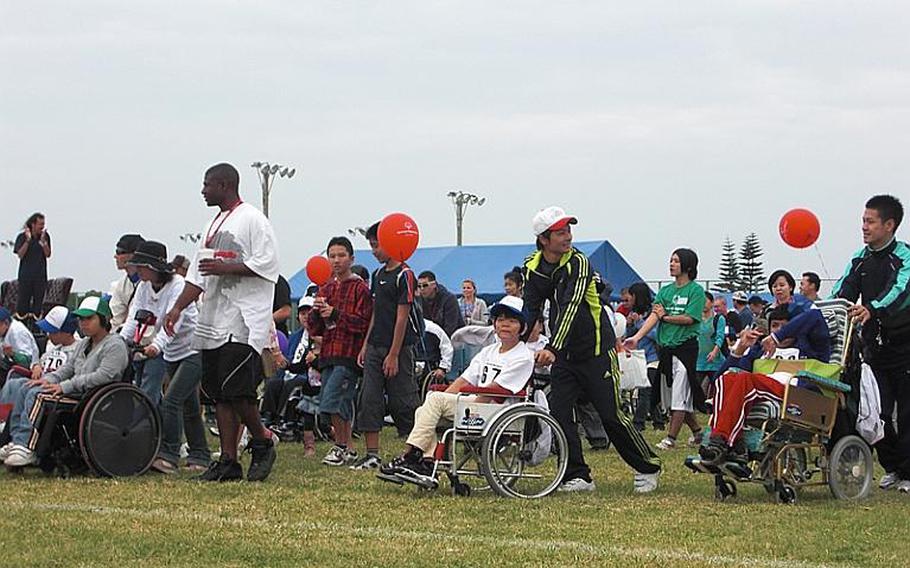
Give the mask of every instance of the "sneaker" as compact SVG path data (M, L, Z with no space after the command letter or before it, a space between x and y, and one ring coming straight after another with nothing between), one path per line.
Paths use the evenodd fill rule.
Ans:
M400 480L416 484L427 489L436 489L438 486L438 481L435 476L435 464L433 460L423 459L416 462L406 461L399 467L395 475Z
M392 459L391 461L383 463L379 466L379 470L376 475L379 479L392 482L401 485L403 481L396 475L402 470L400 469L408 463L407 454Z
M577 492L592 492L597 488L593 480L589 481L579 478L574 478L567 481L560 485L557 491L566 493Z
M899 474L896 472L887 472L882 478L879 483L879 487L884 490L888 490L893 488L900 483L901 479Z
M345 464L345 455L347 451L346 449L336 445L331 448L327 455L323 458L322 463L331 466L341 466Z
M176 474L178 470L177 466L168 461L161 458L158 458L153 461L151 465L151 469L160 473L165 474L171 475Z
M358 461L359 457L358 453L354 449L349 448L344 452L343 459L343 465L349 466L354 464Z
M910 480L900 480L896 485L897 490L901 493L910 493Z
M25 467L36 463L37 459L34 452L24 446L14 445L9 451L8 457L4 461L4 465L11 467Z
M242 480L243 476L242 468L239 462L235 460L221 460L211 463L207 470L193 479L203 481L219 481L217 482Z
M691 448L696 448L701 446L703 435L700 431L698 434L694 434L688 438L687 442L687 446Z
M725 439L719 436L710 436L708 444L700 447L698 452L703 464L708 465L716 465L726 460L729 453L729 448Z
M634 492L642 494L645 493L650 493L658 488L661 472L660 470L656 472L648 474L636 472L634 478Z
M13 450L14 444L11 442L1 447L0 448L0 462L4 462L10 455L12 448Z
M269 475L272 469L277 456L274 446L274 441L270 438L263 440L252 440L249 444L248 449L252 456L247 475L247 481L264 481Z
M675 448L676 444L675 440L669 437L666 437L658 443L657 443L655 447L660 450L670 450Z
M356 461L353 465L349 466L349 469L358 471L378 469L382 464L382 461L380 457L374 454L367 454L366 456Z

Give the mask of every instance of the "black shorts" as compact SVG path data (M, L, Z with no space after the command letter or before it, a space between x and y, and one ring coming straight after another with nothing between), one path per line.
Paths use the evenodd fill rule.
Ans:
M201 384L204 394L216 402L241 399L256 400L257 396L257 387L264 378L261 355L248 345L241 343L229 342L216 349L208 350L202 350L202 379Z

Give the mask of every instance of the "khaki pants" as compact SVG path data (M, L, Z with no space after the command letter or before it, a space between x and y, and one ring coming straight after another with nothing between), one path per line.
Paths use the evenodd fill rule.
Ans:
M416 411L414 417L414 425L407 440L407 444L420 449L427 455L432 453L437 441L436 428L441 419L454 420L458 397L457 394L432 391L428 394L423 404Z

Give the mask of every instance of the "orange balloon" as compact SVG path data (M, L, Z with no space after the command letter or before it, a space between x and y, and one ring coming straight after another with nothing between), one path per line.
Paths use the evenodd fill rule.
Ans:
M388 215L382 220L378 229L378 239L380 248L393 259L400 262L405 262L416 251L419 241L419 230L415 221L409 216L403 213L393 213Z
M820 222L814 213L806 209L798 208L786 212L780 220L779 231L782 238L787 244L795 248L806 248L814 244L818 239L820 235Z
M311 281L319 286L321 286L328 282L332 274L332 269L328 259L322 256L317 255L312 257L307 261L306 268L307 275Z

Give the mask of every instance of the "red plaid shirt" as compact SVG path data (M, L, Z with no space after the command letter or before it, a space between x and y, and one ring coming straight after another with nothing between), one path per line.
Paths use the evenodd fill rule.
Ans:
M327 303L335 309L330 319L336 326L330 329L317 310L313 309L309 314L310 336L323 336L323 341L319 360L321 368L338 365L356 368L356 360L364 342L372 313L373 301L369 288L359 276L354 275L343 281L331 280L319 289L318 296L325 298Z

